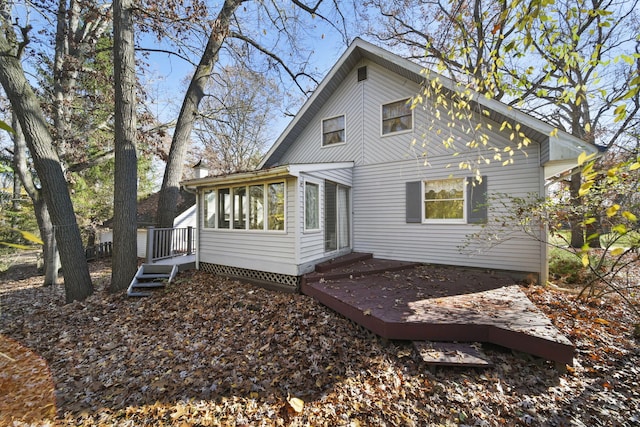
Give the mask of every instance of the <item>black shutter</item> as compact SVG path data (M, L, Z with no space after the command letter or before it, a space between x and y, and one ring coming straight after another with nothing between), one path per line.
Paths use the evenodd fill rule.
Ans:
M480 183L472 177L467 178L467 223L479 224L486 223L488 219L487 198L487 176L482 176L482 182Z
M406 223L422 223L422 181L415 181L413 182L406 182Z

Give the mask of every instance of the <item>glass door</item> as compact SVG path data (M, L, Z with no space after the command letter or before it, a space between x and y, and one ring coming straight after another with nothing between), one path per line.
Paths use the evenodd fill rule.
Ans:
M350 226L349 203L349 188L329 181L325 181L324 215L325 235L325 251L333 251L350 247Z

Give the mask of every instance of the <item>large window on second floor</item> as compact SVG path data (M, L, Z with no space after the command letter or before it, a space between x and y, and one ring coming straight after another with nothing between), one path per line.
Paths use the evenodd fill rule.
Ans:
M206 190L203 195L203 228L209 228L243 230L260 230L285 231L285 181L271 183Z
M405 99L383 105L382 106L382 135L385 135L408 130L413 129L413 113L408 99Z

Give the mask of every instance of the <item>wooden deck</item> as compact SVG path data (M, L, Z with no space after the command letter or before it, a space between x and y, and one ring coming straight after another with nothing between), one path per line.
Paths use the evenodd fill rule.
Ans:
M301 291L384 338L417 341L425 340L436 341L487 342L524 352L562 364L572 364L574 351L572 343L555 328L551 322L525 295L513 279L501 274L472 269L426 266L372 258L368 255L351 254L346 258L333 260L319 265L315 272L305 276L301 286Z

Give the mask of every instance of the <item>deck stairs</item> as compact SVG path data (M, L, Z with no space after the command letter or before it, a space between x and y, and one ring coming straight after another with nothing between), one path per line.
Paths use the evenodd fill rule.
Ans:
M127 290L127 296L134 297L148 296L152 295L154 289L162 288L173 281L179 269L177 265L147 264L142 264L137 271L130 284Z

